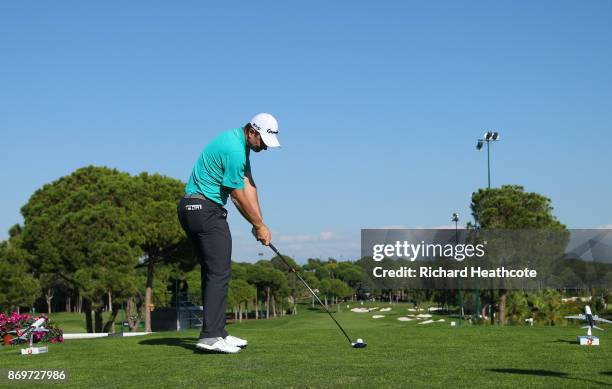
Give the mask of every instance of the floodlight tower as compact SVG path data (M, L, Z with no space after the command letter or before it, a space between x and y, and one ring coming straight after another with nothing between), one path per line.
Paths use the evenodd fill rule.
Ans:
M455 224L455 235L456 243L458 246L458 228L459 214L455 211L452 215L452 219L451 219ZM458 296L460 307L460 313L461 319L460 323L464 322L463 321L464 313L462 295L460 288L458 291Z
M485 141L487 146L487 161L488 183L488 188L491 189L490 166L490 143L500 140L500 134L496 131L488 131L483 134L483 139L478 139L476 147L477 150L481 150ZM477 289L477 299L476 304L477 314L477 318L479 317L480 301L480 289ZM493 316L490 310L490 316L493 321Z
M485 142L487 146L487 156L488 178L488 188L492 187L491 186L490 169L490 142L498 141L500 137L499 132L495 131L488 131L483 135L483 139L478 139L476 147L477 150L481 150Z

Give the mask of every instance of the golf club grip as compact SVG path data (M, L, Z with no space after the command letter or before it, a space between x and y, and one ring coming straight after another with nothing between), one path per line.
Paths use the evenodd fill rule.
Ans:
M323 309L325 310L335 323L347 339L352 346L352 341L348 335L329 310L320 299L314 291L300 275L296 271L280 253L272 243L270 243L269 246L281 259L291 270L307 288L315 298Z

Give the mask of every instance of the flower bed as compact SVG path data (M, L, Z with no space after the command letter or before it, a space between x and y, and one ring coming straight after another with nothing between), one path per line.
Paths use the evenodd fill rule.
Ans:
M3 340L5 345L18 343L24 340L17 339L39 318L45 318L46 320L42 327L49 331L37 331L33 332L33 343L54 343L63 342L63 331L55 326L45 315L33 316L26 314L18 314L16 311L11 314L6 316L4 313L0 313L0 336ZM29 342L29 336L27 340Z

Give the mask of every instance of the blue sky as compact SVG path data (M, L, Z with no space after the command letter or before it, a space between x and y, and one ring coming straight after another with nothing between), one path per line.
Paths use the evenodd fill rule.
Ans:
M308 257L351 259L359 255L359 229L389 226L418 227L448 226L453 211L459 211L462 223L469 221L470 193L486 185L486 153L475 151L476 140L486 129L499 129L502 139L492 147L492 185L519 184L552 198L556 217L573 229L612 226L612 139L612 1L596 0L587 2L565 1L462 2L364 1L253 2L137 2L0 2L0 108L2 200L0 204L0 238L6 238L9 226L22 222L19 210L37 188L87 164L105 165L135 174L142 171L155 172L186 180L201 149L220 131L241 126L256 112L271 112L279 119L282 148L252 155L253 172L259 187L263 212L279 249L302 260ZM265 250L249 236L249 227L229 205L235 260L252 261Z

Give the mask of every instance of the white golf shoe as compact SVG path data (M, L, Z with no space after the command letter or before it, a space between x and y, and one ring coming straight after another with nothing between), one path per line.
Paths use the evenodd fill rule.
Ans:
M220 337L215 338L204 338L200 339L196 344L196 348L200 350L211 352L215 352L233 354L240 352L241 349L238 347L230 344Z
M234 336L228 335L224 338L224 339L226 343L232 346L238 347L241 348L246 347L248 344L247 340L242 339Z

